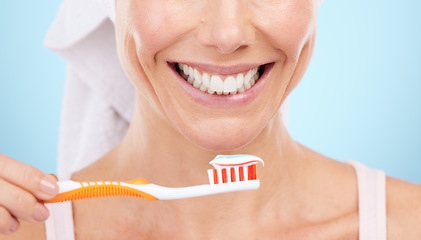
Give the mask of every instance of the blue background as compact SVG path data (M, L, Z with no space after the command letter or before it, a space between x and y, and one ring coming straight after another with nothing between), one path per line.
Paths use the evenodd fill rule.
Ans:
M55 172L56 167L58 132L60 117L61 100L63 95L65 67L64 62L56 55L43 47L43 40L61 2L57 0L18 1L0 0L0 141L0 153L33 165L47 172Z
M341 160L354 159L373 167L383 169L389 175L421 183L421 107L421 64L419 58L421 51L421 0L405 0L388 3L379 0L339 1L327 1L319 9L318 41L313 60L305 77L291 96L289 128L293 137L305 145L330 157ZM9 156L37 167L47 172L55 172L60 111L64 85L65 63L56 55L43 47L42 42L61 1L42 0L38 1L12 1L0 0L0 152Z

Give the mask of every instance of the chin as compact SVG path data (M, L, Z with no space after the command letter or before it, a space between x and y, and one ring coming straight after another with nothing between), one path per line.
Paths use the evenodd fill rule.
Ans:
M211 136L200 136L203 138L193 139L193 140L195 144L196 145L204 149L215 152L233 152L244 147L250 142L251 142L253 138L249 139L243 137L242 139L235 138L231 137Z
M223 124L219 124L214 127L203 129L203 128L198 131L194 131L191 129L184 134L187 139L195 145L203 149L210 151L224 153L230 152L234 152L246 146L255 139L260 131L258 130L254 130L250 127L241 127L233 128Z

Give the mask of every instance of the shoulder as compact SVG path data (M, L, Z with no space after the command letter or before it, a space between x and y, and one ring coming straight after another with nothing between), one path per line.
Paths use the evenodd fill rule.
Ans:
M30 223L22 221L20 221L20 227L17 232L9 236L0 235L0 240L25 240L29 239L38 240L42 240L46 239L45 228L45 224L43 223Z
M391 239L420 239L421 235L421 229L419 225L421 218L421 185L390 177L388 177L386 187L387 222L388 236Z

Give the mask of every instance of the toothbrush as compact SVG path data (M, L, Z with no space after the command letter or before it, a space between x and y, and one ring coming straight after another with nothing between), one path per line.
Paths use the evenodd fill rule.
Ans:
M54 199L44 201L44 203L54 203L100 197L120 196L127 197L137 197L149 200L166 200L188 198L229 192L258 189L260 186L260 182L257 178L256 173L256 164L260 162L264 165L263 160L257 156L249 155L219 155L209 163L215 168L208 170L209 184L185 187L173 188L152 184L141 178L125 182L110 181L82 182L68 181L58 182L59 188L59 192Z

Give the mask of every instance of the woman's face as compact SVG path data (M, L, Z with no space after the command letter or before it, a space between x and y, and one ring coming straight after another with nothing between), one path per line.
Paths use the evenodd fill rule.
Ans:
M254 139L270 122L291 90L298 84L308 65L314 48L317 4L313 0L129 0L117 1L117 12L116 27L118 51L124 69L135 86L137 94L144 97L155 113L167 122L193 143L205 149L228 152L243 147Z

